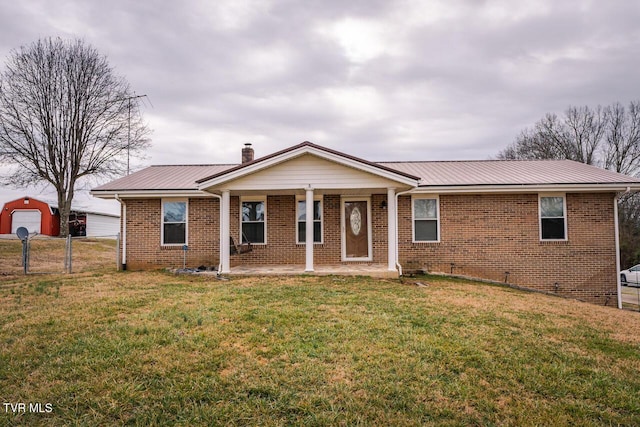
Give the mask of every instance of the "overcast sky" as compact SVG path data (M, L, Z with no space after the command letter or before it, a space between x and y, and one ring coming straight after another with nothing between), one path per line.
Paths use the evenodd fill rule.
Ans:
M143 164L238 163L243 143L252 142L258 157L306 140L373 161L397 160L487 159L512 142L519 132L549 112L561 113L568 105L602 105L639 99L640 27L640 2L634 0L582 1L495 1L469 0L413 1L367 0L281 1L255 0L175 1L0 0L0 57L3 67L11 50L45 37L82 38L106 56L117 73L125 77L137 93L149 96L143 112L152 131L152 146ZM0 189L0 203L26 194L52 200L54 191ZM77 199L78 206L114 212L118 205L92 202L86 193Z

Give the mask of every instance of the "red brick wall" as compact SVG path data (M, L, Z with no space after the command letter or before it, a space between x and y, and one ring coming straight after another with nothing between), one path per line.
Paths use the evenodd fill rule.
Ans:
M161 199L137 199L135 200L126 200L127 232L127 269L137 269L171 267L183 267L183 253L182 246L161 246ZM188 204L188 247L186 265L190 267L196 267L201 265L212 266L217 266L219 257L219 200L212 198L190 198Z
M251 252L232 256L230 265L291 264L305 264L306 249L304 244L296 244L296 196L267 196L267 245L255 244ZM339 195L323 195L323 243L314 245L314 264L341 264L341 217L340 213L341 205ZM382 200L386 200L386 194L372 196L372 231L373 263L387 263L387 211L381 207ZM238 240L239 232L239 210L240 202L238 197L231 197L231 232L234 239Z
M569 194L567 200L568 242L541 242L539 238L538 195L440 195L441 242L437 243L412 243L411 196L399 196L399 258L402 266L416 265L429 271L449 273L453 262L453 273L500 281L504 281L507 272L510 283L578 298L600 304L615 304L616 283L613 205L614 194ZM164 247L160 244L161 210L160 199L127 200L127 266L132 269L182 266L182 247ZM305 264L305 246L296 244L296 205L294 196L267 196L267 245L255 245L252 252L231 256L231 265L252 264ZM218 265L219 200L212 198L194 198L189 200L189 210L187 266ZM325 195L323 199L323 243L314 245L314 263L319 264L341 263L340 195ZM386 200L386 193L371 196L373 263L387 263L387 210L381 203ZM239 234L239 197L231 197L231 234L237 241Z
M127 268L132 269L167 267L181 267L183 263L183 252L181 246L162 246L160 242L161 216L161 199L156 199L127 200ZM231 265L305 264L305 244L296 244L296 196L268 196L267 201L267 245L254 244L251 252L231 256ZM219 203L217 199L203 198L193 198L189 200L187 266L194 267L201 265L218 265L219 261L218 236L219 228ZM336 264L341 262L340 207L340 195L325 195L323 199L323 243L314 245L314 264ZM372 200L372 233L373 263L387 263L387 211L380 205L387 195L373 195ZM239 241L239 217L240 201L239 197L230 197L230 230L235 242Z
M614 194L567 194L567 216L568 242L541 242L539 236L538 195L440 195L441 243L412 243L411 196L401 196L399 202L399 258L402 265L418 265L432 272L450 273L453 262L453 273L504 282L507 271L510 283L602 304L615 304L616 284L615 245L613 207Z

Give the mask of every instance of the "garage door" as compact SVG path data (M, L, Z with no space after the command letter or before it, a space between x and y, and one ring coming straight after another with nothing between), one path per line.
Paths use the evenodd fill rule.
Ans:
M14 235L19 227L24 227L28 229L30 233L41 233L41 212L38 210L18 210L13 212L12 217L12 226L11 231Z

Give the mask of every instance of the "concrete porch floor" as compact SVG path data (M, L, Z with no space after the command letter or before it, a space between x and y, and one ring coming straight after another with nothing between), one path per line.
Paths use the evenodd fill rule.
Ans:
M231 267L231 271L227 275L247 275L251 276L268 275L300 275L304 274L313 275L342 275L353 276L358 275L375 277L394 278L398 277L398 271L389 271L386 264L344 264L316 265L313 272L305 272L305 266L301 264L287 265L243 265Z

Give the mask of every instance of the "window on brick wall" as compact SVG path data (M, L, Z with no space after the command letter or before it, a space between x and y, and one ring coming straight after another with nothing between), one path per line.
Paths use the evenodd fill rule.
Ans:
M297 200L297 243L301 244L306 242L306 201L303 197ZM322 243L322 199L314 199L314 243Z
M540 232L540 236L541 240L567 240L566 199L565 194L548 194L546 195L540 195L539 200Z
M437 196L414 196L412 200L413 232L413 242L439 242L439 200Z
M266 199L243 199L241 203L241 226L242 234L241 238L244 243L250 242L253 243L262 244L266 243Z
M162 218L161 241L162 245L182 245L187 243L187 200L172 200L162 199Z

